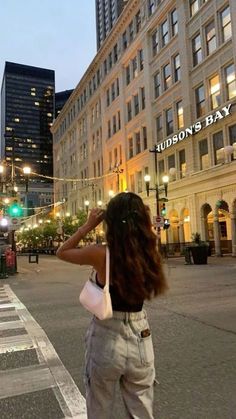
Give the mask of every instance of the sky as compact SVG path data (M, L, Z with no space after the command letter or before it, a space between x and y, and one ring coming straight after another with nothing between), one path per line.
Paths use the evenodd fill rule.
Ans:
M76 87L76 86L96 54L95 0L0 0L0 12L1 16L0 35L0 84L2 83L5 61L13 62L55 70L56 92Z

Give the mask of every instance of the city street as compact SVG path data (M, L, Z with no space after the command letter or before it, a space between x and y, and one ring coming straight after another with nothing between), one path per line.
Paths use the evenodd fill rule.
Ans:
M79 302L79 293L89 273L89 268L64 263L53 256L43 256L39 255L39 264L29 264L26 256L18 257L18 274L0 281L0 419L58 419L66 417L86 418L85 409L83 377L84 342L85 332L91 317L82 307ZM236 259L229 257L217 258L211 257L208 265L185 265L183 258L169 259L165 267L170 286L170 290L166 296L146 304L152 330L156 360L157 378L158 382L155 387L154 417L162 419L236 419ZM117 397L113 418L122 419L126 418L119 393Z

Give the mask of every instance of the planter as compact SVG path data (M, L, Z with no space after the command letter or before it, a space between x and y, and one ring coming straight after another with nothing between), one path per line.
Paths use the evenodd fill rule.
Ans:
M208 246L190 246L191 251L193 259L194 264L198 264L196 265L203 264L207 264L208 252Z

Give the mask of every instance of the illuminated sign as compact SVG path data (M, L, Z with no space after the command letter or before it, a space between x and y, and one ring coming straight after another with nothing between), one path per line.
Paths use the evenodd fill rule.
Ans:
M161 153L163 151L171 146L176 144L181 141L191 136L205 128L215 123L219 120L224 118L229 115L230 115L230 111L232 104L228 104L230 105L223 107L219 112L219 110L214 113L207 116L202 122L198 121L194 124L170 138L169 138L155 146L156 150Z

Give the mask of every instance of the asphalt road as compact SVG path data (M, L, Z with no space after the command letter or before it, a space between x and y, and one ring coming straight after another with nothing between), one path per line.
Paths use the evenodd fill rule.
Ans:
M155 418L166 419L236 419L236 260L229 257L219 258L211 258L207 266L185 266L183 259L171 259L166 266L166 272L169 280L170 290L167 295L151 302L146 305L152 329L156 359L157 378L159 383L155 388L155 401L154 410ZM83 395L84 394L83 375L84 341L85 332L90 320L90 315L79 305L78 296L89 272L88 268L64 263L51 256L40 257L39 265L29 264L26 257L19 257L19 274L0 281L0 285L8 284L21 302L24 304L38 324L46 333L50 341L65 367ZM53 407L54 399L51 389L46 394L43 390L38 392L31 401L29 392L21 401L16 397L0 400L0 419L16 419L13 412L20 403L22 407L16 418L58 419L64 416L59 413L57 404ZM12 369L27 367L35 356L35 352L30 351L30 359L13 354L10 364ZM125 415L120 397L117 396L113 419L124 419ZM6 365L5 358L0 354L0 370Z

